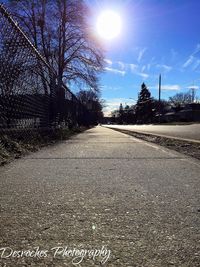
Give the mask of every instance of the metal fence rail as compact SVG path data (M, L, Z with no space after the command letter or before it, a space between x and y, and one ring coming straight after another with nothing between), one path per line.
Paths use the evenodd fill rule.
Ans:
M20 135L24 138L31 138L31 133L35 131L42 131L42 129L51 129L61 125L89 124L89 113L87 110L68 89L63 87L66 96L61 101L59 92L60 88L57 88L56 76L51 68L31 43L26 36L3 6L0 3L0 138L5 135Z

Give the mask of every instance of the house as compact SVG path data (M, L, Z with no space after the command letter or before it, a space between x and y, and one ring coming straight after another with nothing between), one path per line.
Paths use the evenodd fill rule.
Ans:
M200 122L200 103L190 103L180 107L178 111L174 109L173 109L162 116L162 121L165 122L174 122L178 121L183 122Z

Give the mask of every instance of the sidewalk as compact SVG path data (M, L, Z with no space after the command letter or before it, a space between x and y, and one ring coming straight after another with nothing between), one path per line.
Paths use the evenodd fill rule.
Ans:
M199 226L200 214L200 181L199 177L200 167L199 161L188 158L181 154L145 142L107 128L96 127L54 146L45 148L38 152L0 168L0 247L11 247L5 253L20 250L46 250L42 257L14 257L0 258L0 266L73 266L72 261L74 257L70 257L67 253L54 256L52 248L59 246L64 249L85 249L89 250L102 249L100 257L89 258L88 253L79 266L124 266L165 267L169 266L186 267L198 267L200 262L200 230ZM0 256L4 253L1 249Z

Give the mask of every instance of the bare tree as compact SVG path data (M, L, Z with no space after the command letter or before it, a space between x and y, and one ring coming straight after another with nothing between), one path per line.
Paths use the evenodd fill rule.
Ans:
M77 93L77 97L80 102L84 105L85 105L92 115L92 120L94 124L99 122L101 121L103 117L103 113L102 110L105 104L103 100L100 99L98 93L91 90L81 90L81 91Z
M176 107L183 105L192 103L192 96L190 91L189 91L185 93L178 93L174 95L175 96L169 98L169 102L175 106Z
M58 88L61 88L62 82L70 83L71 81L81 84L86 84L93 90L98 91L98 74L103 70L103 50L99 43L96 41L88 24L87 17L89 14L89 10L83 0L9 0L9 6L11 11L35 46L41 53L50 66L52 66L56 74L58 82Z

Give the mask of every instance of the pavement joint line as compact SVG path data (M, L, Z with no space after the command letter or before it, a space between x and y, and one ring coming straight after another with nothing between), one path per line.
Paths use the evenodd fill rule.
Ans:
M130 134L133 131L128 131L127 129L127 133L121 132L120 130L122 129L109 128L122 134L129 137L131 140L135 140L135 138L138 142L139 143L135 142L135 143L140 144L145 144L147 146L151 147L156 150L159 150L165 153L166 154L171 155L172 158L176 158L178 157L176 155L174 150L173 152L169 149L171 148L165 148L158 144L154 143L152 143L148 141L141 139L138 138L140 137L135 137ZM184 157L184 158L188 158L186 157L188 156Z
M99 145L97 144L119 144L118 142L90 142L86 143L82 143L81 145L95 144ZM142 144L142 142L136 142L132 141L134 142L130 141L132 142L120 142L120 144L137 144ZM76 144L75 142L65 142L68 143ZM78 145L80 143L78 142L77 142Z
M200 169L200 163L196 161L198 161L198 160L194 158L188 158L190 157L181 159L180 160L188 162L189 160L190 163L195 165L199 167Z
M139 137L132 136L131 133L142 134L148 136L148 134L147 132L143 132L119 129L120 128L116 128L104 127L113 130L128 136L134 139L138 139L142 141L141 142L157 150L160 150L165 153L172 156L177 158L173 158L175 159L179 159L176 156L176 155L182 153L174 150L169 149L171 148L163 147L163 146L159 144L153 143L150 141L139 139ZM193 164L199 167L200 167L200 164L197 162L195 162L199 160L195 158L191 158L191 156L187 156L187 155L183 158L179 158L180 161L181 160L188 161ZM169 136L169 139L173 139L181 141L186 141L186 139L182 140L178 138L179 139L173 138L175 137L171 138ZM159 137L158 135L154 134L149 134L149 135L157 137ZM164 135L162 137L161 135L159 136L167 139L168 137ZM199 142L195 140L194 144L195 143L198 144ZM121 132L122 131L124 132Z
M180 160L187 159L187 157L138 157L132 158L114 157L116 158L110 157L82 157L84 158L78 157L44 157L34 157L36 158L30 157L32 158L24 158L24 160L47 160L51 159L56 160L60 160L65 159L74 160L78 159L82 160L86 159L86 160L90 159L89 160L93 159L96 160L105 160L103 159L107 160L108 159L113 160L117 159L115 160L164 160Z
M87 140L85 138L81 138L75 139L71 138L71 139L65 141L82 141ZM120 137L115 137L107 136L107 139L108 138L117 139L124 139L126 138ZM105 136L104 135L105 138L101 138L104 139L106 138L106 136ZM112 128L108 128L106 129L110 129ZM95 138L94 137L94 139L95 139Z
M103 141L97 142L99 141L94 142L90 142L90 141L86 143L83 144L92 144L105 143L118 143L118 142L114 142L106 141L105 142ZM130 141L128 142L120 142L121 143L139 143L135 141ZM70 142L73 143L81 143L79 142L74 142L70 141L69 144ZM67 143L69 142L67 141L66 141Z

